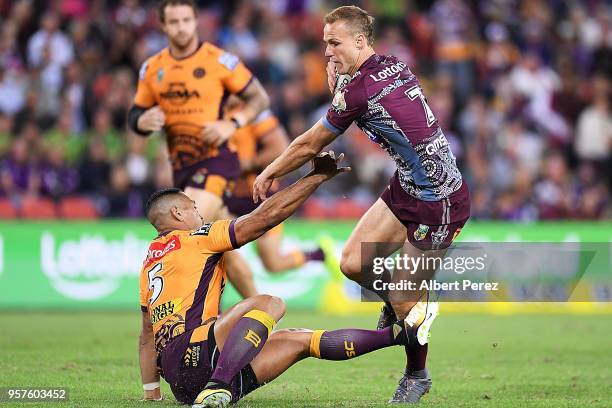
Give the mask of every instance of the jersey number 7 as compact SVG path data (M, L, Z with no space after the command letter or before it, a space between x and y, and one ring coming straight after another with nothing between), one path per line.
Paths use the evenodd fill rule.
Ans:
M427 126L430 127L436 120L435 116L430 108L427 103L426 99L423 94L421 89L419 86L415 86L409 89L405 93L411 101L417 99L415 98L420 98L422 104L424 109L427 120Z
M160 295L163 289L163 278L160 276L154 276L162 270L163 266L161 261L148 271L149 290L153 290L151 296L149 300L149 304L153 304L157 299Z

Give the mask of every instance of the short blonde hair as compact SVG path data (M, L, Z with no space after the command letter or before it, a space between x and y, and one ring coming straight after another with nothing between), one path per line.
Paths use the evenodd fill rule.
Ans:
M324 19L325 24L332 24L341 20L347 22L347 25L353 34L361 33L365 35L368 45L372 45L374 41L374 25L375 19L366 11L356 6L353 5L349 6L342 6L335 9L326 15Z

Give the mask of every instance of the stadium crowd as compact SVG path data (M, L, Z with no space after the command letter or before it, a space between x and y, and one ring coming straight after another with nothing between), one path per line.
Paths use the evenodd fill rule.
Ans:
M377 15L377 53L397 55L418 75L432 108L450 141L471 190L473 218L527 221L542 219L598 219L611 217L612 123L612 8L607 1L519 0L451 0L415 1L374 0L353 2ZM103 217L141 217L144 199L157 188L171 184L168 161L162 137L141 138L126 130L125 116L134 95L137 72L144 59L166 46L158 24L155 1L112 0L0 0L0 195L18 207L30 197L46 197L56 201L71 195L88 196ZM323 116L331 99L327 88L321 16L341 2L297 0L258 0L250 1L200 1L199 36L240 56L264 85L271 97L272 109L293 138ZM332 147L346 153L354 171L319 191L317 203L332 210L339 199L367 207L381 193L395 167L385 153L354 127Z

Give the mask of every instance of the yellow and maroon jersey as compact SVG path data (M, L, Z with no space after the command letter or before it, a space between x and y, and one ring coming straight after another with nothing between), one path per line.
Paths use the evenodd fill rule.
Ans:
M252 123L237 130L231 139L233 143L237 147L238 156L241 161L247 160L251 160L257 155L257 147L259 139L274 129L279 126L279 121L270 110L265 110L257 116L257 117ZM242 175L233 188L232 194L239 197L252 197L252 188L257 174L255 171Z
M165 131L173 168L177 170L217 155L219 149L207 145L202 141L200 133L205 123L221 119L223 114L223 106L229 93L238 94L244 90L253 78L252 74L236 56L205 42L198 49L193 55L180 59L175 59L167 48L146 60L140 70L137 90L133 103L146 109L158 104L166 115Z
M170 340L186 331L193 330L215 319L219 313L219 303L224 287L226 276L223 263L223 252L237 248L234 232L234 221L221 220L206 224L196 231L174 230L159 236L150 244L140 275L140 299L141 309L148 312L151 318L157 351L160 352Z

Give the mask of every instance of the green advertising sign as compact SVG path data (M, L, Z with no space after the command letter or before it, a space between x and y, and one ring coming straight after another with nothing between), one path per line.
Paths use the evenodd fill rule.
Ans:
M107 220L99 222L0 222L0 308L23 309L57 308L76 309L96 308L105 309L138 309L138 273L150 241L155 235L153 228L143 221ZM558 242L610 242L612 235L612 223L560 223L523 225L519 224L472 222L466 226L460 236L461 241L498 242L541 241ZM324 303L325 288L331 277L322 264L311 262L299 269L283 274L272 275L265 272L254 246L250 244L240 249L253 270L259 292L280 295L291 308L314 309ZM338 256L354 225L354 222L314 222L299 220L285 223L283 250L298 248L314 248L320 235L327 234L336 241ZM237 302L238 296L230 288L224 297L224 306Z

